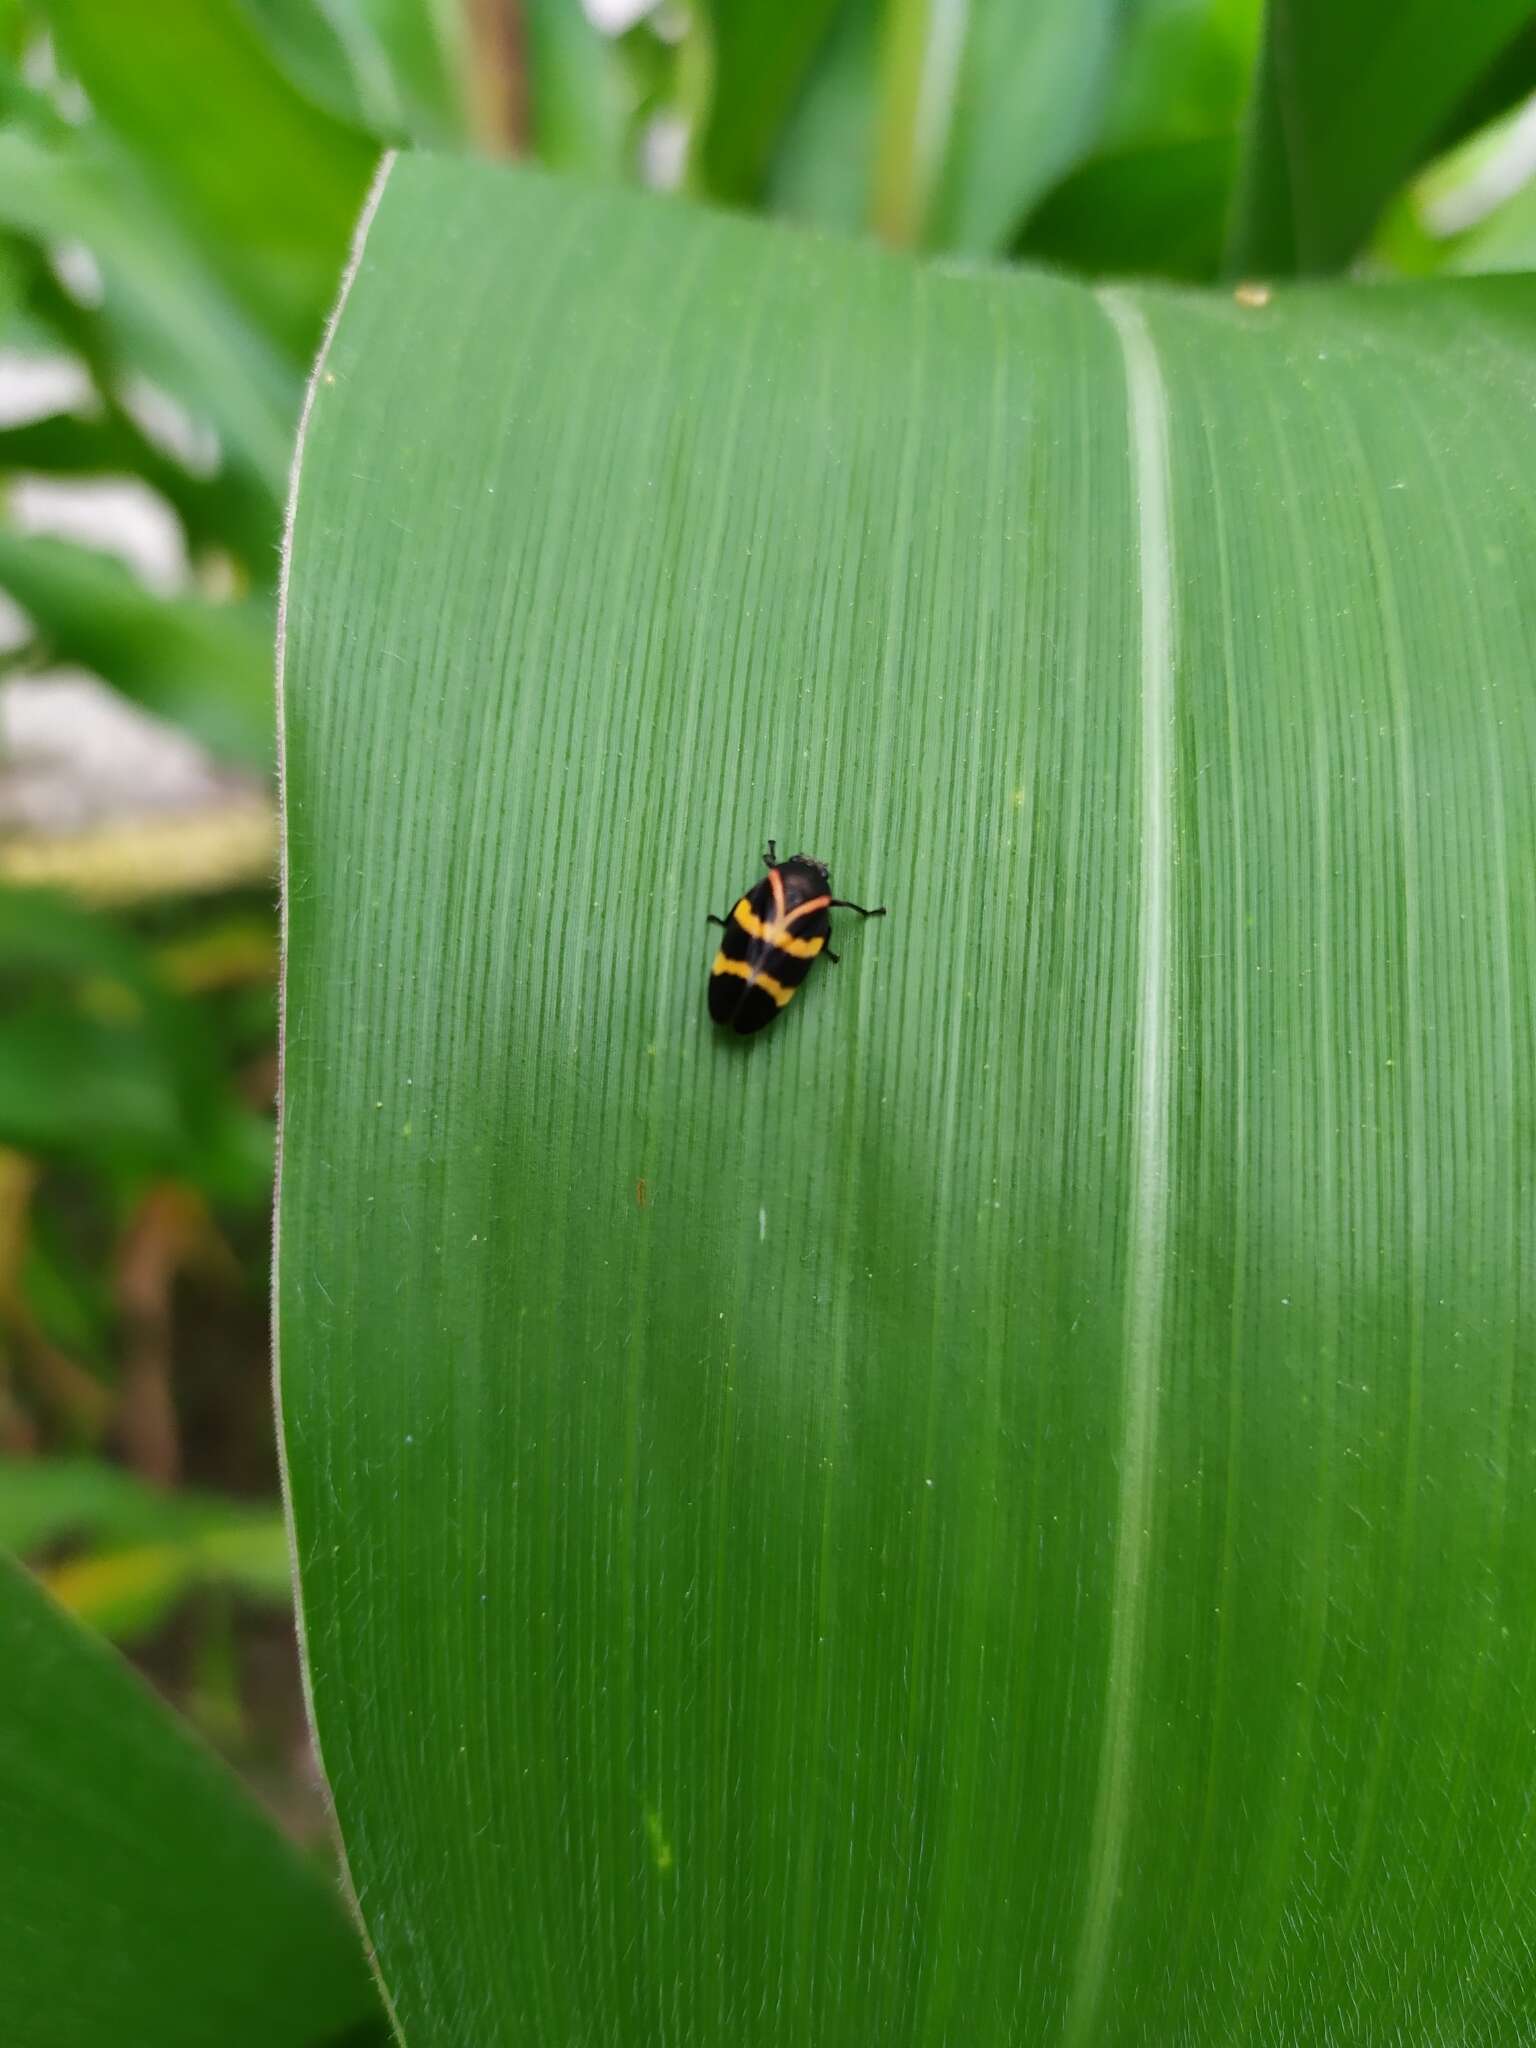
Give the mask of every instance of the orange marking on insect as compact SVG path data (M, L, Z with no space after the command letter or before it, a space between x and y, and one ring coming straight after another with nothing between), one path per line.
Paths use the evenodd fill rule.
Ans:
M786 901L782 877L778 867L769 867L768 878L775 903L775 923L782 924L785 917Z
M830 895L823 895L806 901L800 904L784 918L783 922L787 926L808 915L827 908L831 902Z
M792 912L781 922L764 922L754 914L747 899L743 897L734 908L733 917L738 926L751 937L772 948L783 951L797 958L812 959L821 951L825 943L824 938L799 939L788 935L787 928L800 912Z
M711 975L730 975L764 989L779 1008L786 1005L795 992L793 987L787 987L771 975L757 971L749 961L729 959L723 952L718 953L711 967Z

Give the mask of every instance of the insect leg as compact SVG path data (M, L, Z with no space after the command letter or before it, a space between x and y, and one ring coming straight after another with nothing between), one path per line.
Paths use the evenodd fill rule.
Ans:
M706 921L723 929L727 928L729 922L727 918L721 917L714 914L706 914Z
M840 964L840 955L827 948L821 956L835 964Z
M853 910L863 917L877 917L887 914L886 906L882 906L872 909L868 909L843 899L832 899L827 908L848 908Z
M768 843L767 851L763 857L765 866L772 868L778 864L776 852L776 842L773 838Z

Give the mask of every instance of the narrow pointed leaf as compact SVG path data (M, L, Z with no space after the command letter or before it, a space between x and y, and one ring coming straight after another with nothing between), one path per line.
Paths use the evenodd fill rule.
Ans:
M1536 1588L1529 1145L1536 1122L1536 715L1529 686L1536 593L1536 285L1506 280L1234 298L1086 289L1029 273L957 272L656 201L417 157L392 171L314 391L296 488L284 642L288 916L279 1304L283 1420L317 1724L364 1914L411 2048L481 2039L754 2045L1494 2042L1536 2001L1529 1918ZM721 1038L704 1014L713 932L772 836L817 854L880 922L834 912L839 950L755 1042Z
M0 1558L0 1824L7 1850L0 1862L0 1975L6 1988L7 2038L21 2048L119 2048L130 2041L179 2048L332 2048L354 2030L371 2045L379 2039L377 2002L362 1950L330 1879L285 1841L218 1761L196 1744L117 1656L61 1613L10 1559Z

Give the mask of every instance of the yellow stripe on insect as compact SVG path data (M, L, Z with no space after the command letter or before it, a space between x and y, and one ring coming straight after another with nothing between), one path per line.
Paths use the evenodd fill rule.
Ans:
M711 975L732 975L763 989L780 1009L787 1004L796 991L791 987L787 987L771 975L755 971L748 961L728 958L723 951L717 954L711 969Z
M736 905L733 915L738 926L751 937L797 958L814 959L825 946L825 938L821 936L803 939L792 936L783 924L759 921L745 896Z

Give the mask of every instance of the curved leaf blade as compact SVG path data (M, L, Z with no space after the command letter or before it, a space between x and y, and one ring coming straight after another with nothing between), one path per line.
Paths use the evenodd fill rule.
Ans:
M6 1987L9 2037L21 2048L114 2048L129 2040L201 2048L213 2038L234 2048L322 2048L345 2033L376 2040L377 2001L362 1951L331 1885L261 1816L229 1773L184 1732L115 1654L67 1619L12 1561L0 1555L0 1819L8 1848L0 1870L0 1962Z
M1522 1162L1533 1125L1536 715L1528 699L1536 290L1510 281L1223 300L932 268L651 201L415 158L393 171L315 391L296 492L286 613L287 1021L279 1292L283 1421L318 1728L369 1932L415 2048L491 2030L557 2039L1294 2043L1359 2014L1362 2038L1492 2038L1536 1993L1525 1929L1536 1506L1529 1471L1532 1217ZM842 888L889 902L758 1043L719 1043L703 1015L708 933L770 832L823 854Z

